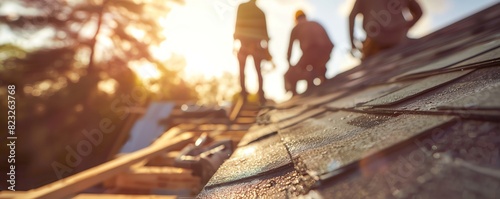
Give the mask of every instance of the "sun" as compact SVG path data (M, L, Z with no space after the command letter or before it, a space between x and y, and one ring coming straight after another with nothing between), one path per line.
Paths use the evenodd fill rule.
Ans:
M214 1L198 0L186 1L185 5L173 7L166 16L158 19L166 39L160 45L150 49L154 57L161 61L167 61L172 54L183 56L185 61L181 67L169 65L165 67L181 68L179 75L188 83L197 83L201 79L222 79L226 73L239 78L239 65L237 57L237 44L234 40L234 31L238 4L234 3L222 11L217 6ZM264 75L264 89L269 98L279 102L288 97L284 94L283 77L284 72L289 67L286 58L286 47L288 43L286 36L294 21L290 18L289 23L283 23L281 14L288 17L288 13L278 12L277 15L271 13L268 17L269 33L272 38L271 43L271 53L275 59L276 69ZM251 93L256 93L259 87L253 61L250 56L245 69L245 81L246 89ZM282 6L262 1L262 7L268 10L274 10Z
M186 2L186 5L174 7L165 18L160 19L159 21L164 30L164 34L166 39L157 49L153 50L154 56L160 60L169 58L169 54L177 54L183 56L186 61L181 75L188 82L196 77L213 78L221 77L226 72L237 74L238 68L236 57L233 53L233 37L234 21L219 17L211 2L198 1L196 2ZM227 14L229 19L235 18Z
M149 81L157 79L161 77L161 73L157 68L155 65L148 63L134 63L136 64L132 64L131 68L137 75L141 80L145 81Z

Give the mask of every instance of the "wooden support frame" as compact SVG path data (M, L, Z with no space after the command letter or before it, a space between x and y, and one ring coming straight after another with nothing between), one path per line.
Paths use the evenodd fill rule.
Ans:
M114 188L121 189L154 189L177 190L186 190L199 191L201 188L201 181L199 177L192 175L192 171L187 169L178 168L170 167L157 167L147 166L145 167L137 168L125 173L117 175L114 180Z
M74 175L52 183L26 192L23 194L17 195L17 194L10 198L17 198L21 199L36 198L46 199L65 198L72 196L96 184L126 171L133 165L149 158L163 154L166 151L184 147L186 145L194 140L194 135L190 133L183 133L179 128L173 128L160 137L151 145L138 151L123 156Z
M175 196L153 195L133 195L115 194L80 194L73 198L74 199L176 199L179 197Z
M0 192L0 199L13 199L46 198L50 199L57 198L69 198L76 195L76 199L98 198L171 198L176 196L135 195L111 194L79 194L81 192L99 183L104 182L106 187L115 190L144 190L136 193L141 194L146 194L151 193L147 190L184 190L199 191L202 186L200 178L192 175L191 171L186 169L167 167L172 165L180 150L188 144L193 143L196 137L205 132L210 132L209 136L215 140L230 139L234 141L235 146L246 133L250 125L234 123L238 119L255 120L249 116L258 111L246 107L243 101L239 101L233 108L231 115L233 119L233 124L209 124L195 125L191 130L180 125L171 129L162 135L154 142L149 146L133 153L122 155L108 162L66 178L38 188L22 192ZM242 110L248 112L243 116L239 115ZM150 162L158 162L158 164L147 165Z
M176 158L180 153L180 151L172 151L165 154L151 158L146 164L148 166L173 166Z
M236 118L237 118L244 104L244 100L240 98L239 98L237 102L232 109L230 114L229 117L230 121L233 121L234 122Z

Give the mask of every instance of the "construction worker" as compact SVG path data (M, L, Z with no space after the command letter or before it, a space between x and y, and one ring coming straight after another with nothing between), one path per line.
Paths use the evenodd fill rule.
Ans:
M269 38L267 30L266 18L263 12L256 4L256 0L250 0L249 2L243 3L238 7L234 37L235 41L239 41L241 45L237 55L239 61L241 93L242 98L246 101L248 93L245 86L245 68L247 57L252 56L255 64L255 68L257 72L259 87L258 91L259 101L263 105L266 101L263 86L263 80L261 68L262 62L265 60L271 60L272 58L269 52L268 47Z
M325 75L327 70L326 65L330 58L330 55L334 46L325 29L317 22L307 20L306 14L302 10L298 10L295 15L296 23L295 27L291 30L290 40L288 48L287 59L290 67L285 76L285 91L291 91L293 95L297 95L296 85L299 80L306 80L308 83L308 89L314 86L314 80L317 78L323 83L326 79ZM300 48L302 52L302 56L298 62L293 67L291 63L292 46L297 39L300 44Z
M410 28L414 26L421 17L423 13L419 4L414 0L356 0L355 4L349 17L349 32L351 41L352 53L354 53L358 49L354 36L354 31L355 19L359 14L363 15L363 28L366 33L366 39L362 43L362 47L361 51L363 60L383 50L391 48L408 40L407 35ZM411 17L408 21L403 14L408 10Z

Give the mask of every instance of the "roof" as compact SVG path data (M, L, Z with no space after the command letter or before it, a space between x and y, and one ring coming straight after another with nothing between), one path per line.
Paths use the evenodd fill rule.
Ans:
M408 44L381 53L350 70L338 75L316 89L261 112L256 123L243 138L238 148L213 176L198 197L205 198L266 197L273 198L300 197L327 198L496 198L500 195L500 14L500 3Z

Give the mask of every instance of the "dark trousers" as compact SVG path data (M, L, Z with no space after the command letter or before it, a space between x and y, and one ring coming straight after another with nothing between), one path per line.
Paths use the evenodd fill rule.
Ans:
M314 86L314 79L319 78L322 84L326 79L325 75L327 70L326 67L327 62L329 61L332 50L331 48L313 48L303 52L303 55L300 59L295 66L290 66L289 70L285 74L285 91L291 91L293 95L297 94L296 85L299 80L306 80L308 85L307 84L307 89L308 89Z
M375 41L371 38L367 38L364 42L363 40L362 56L361 60L364 60L385 50L393 47L396 45L382 45Z
M261 63L266 57L266 49L263 49L260 45L260 41L241 41L241 47L238 53L239 68L240 72L240 77L241 95L246 98L248 94L245 84L245 73L246 61L248 56L253 56L254 64L258 78L258 83L259 85L258 90L258 94L260 102L265 101L263 86L263 78L261 70Z

